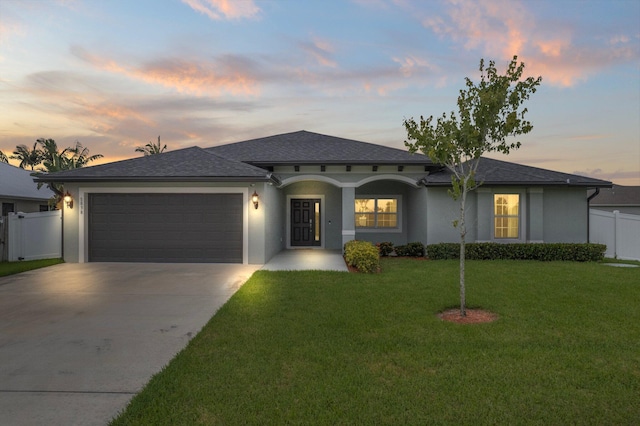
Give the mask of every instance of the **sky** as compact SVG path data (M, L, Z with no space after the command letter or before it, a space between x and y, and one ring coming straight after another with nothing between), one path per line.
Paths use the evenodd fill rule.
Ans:
M54 138L60 147L74 146L76 142L105 157L94 164L141 156L134 148L160 139L171 150L194 146L204 147L303 130L405 149L404 118L446 114L455 109L457 97L466 76L477 82L479 59L494 60L502 73L514 54L524 63L526 76L543 76L540 88L526 103L533 132L515 139L523 143L519 150L490 157L553 170L604 179L620 185L640 185L640 2L631 0L103 0L0 0L0 149L9 156L20 143L31 147L38 138Z

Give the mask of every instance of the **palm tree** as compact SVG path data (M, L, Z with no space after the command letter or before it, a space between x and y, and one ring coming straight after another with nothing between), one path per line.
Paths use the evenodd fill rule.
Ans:
M24 169L25 167L29 166L31 170L34 170L34 167L38 165L42 162L42 151L38 147L38 142L34 143L32 150L30 149L24 144L16 146L16 150L12 153L14 154L9 158L20 160L19 167Z
M41 152L42 161L41 159L42 167L38 170L42 172L51 173L66 170L67 152L71 149L66 147L63 151L59 152L56 141L52 139L46 139L42 138L37 140L37 143L42 147Z
M38 139L37 142L42 147L41 154L41 162L42 166L39 170L40 172L51 173L65 170L69 170L83 167L90 162L103 157L102 153L89 156L89 149L84 147L77 140L75 148L67 147L60 152L54 139ZM60 202L64 196L64 188L61 184L51 182L46 185L55 193L56 205Z
M0 149L0 162L9 163L8 158Z
M162 147L160 140L160 135L158 137L157 145L151 142L147 143L144 147L136 147L134 152L141 152L145 156L159 154L164 152L167 148L166 144Z
M68 150L71 154L72 152L72 156L67 158L66 169L72 169L84 167L86 165L90 162L94 161L103 157L102 153L89 156L89 148L83 147L80 142L76 141L76 147Z

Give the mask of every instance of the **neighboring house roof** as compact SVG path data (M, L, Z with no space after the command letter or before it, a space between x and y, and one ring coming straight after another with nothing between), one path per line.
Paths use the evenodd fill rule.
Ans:
M82 181L226 181L270 181L270 174L263 169L237 161L225 158L197 147L192 147L173 151L110 163L38 176L38 180L67 182Z
M551 185L597 187L609 187L613 184L607 181L533 167L482 157L479 165L477 171L476 181L483 184L490 185L525 185L529 186L534 185ZM452 173L448 168L444 168L439 171L428 175L422 182L427 186L446 186L451 185L451 177Z
M45 201L53 197L54 193L44 185L39 190L37 185L34 181L31 175L32 171L22 169L0 161L0 198Z
M358 164L375 165L391 164L396 165L433 165L432 161L427 157L421 154L412 154L405 150L305 131L299 131L213 147L206 150L225 157L260 166L285 165L324 164L337 164L354 165Z
M593 198L591 202L591 206L640 206L640 186L629 186L613 185L611 188L601 189L598 195Z

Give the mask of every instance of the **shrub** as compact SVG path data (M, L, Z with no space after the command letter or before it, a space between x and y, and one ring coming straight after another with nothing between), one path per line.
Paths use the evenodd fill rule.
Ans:
M370 242L355 240L353 240L346 243L344 248L345 254L345 260L347 264L356 268L361 272L368 273L373 273L378 271L379 267L379 256L378 249Z
M413 242L406 245L396 246L395 249L396 255L399 256L420 257L424 256L425 249L424 245L420 242Z
M471 260L528 260L551 261L599 261L603 259L606 246L601 244L555 243L522 243L510 244L488 243L467 243L465 250L465 258ZM441 243L427 246L426 251L429 258L434 260L459 259L459 243Z
M380 256L388 256L394 251L394 247L393 243L389 242L382 242L377 244Z

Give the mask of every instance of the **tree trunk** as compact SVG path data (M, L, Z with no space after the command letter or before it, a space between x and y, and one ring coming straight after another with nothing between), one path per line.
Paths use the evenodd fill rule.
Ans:
M467 183L465 179L463 183L460 207L460 261L459 265L460 273L460 315L464 317L466 314L466 301L465 278L465 246L466 236L465 213L465 209L467 190Z

